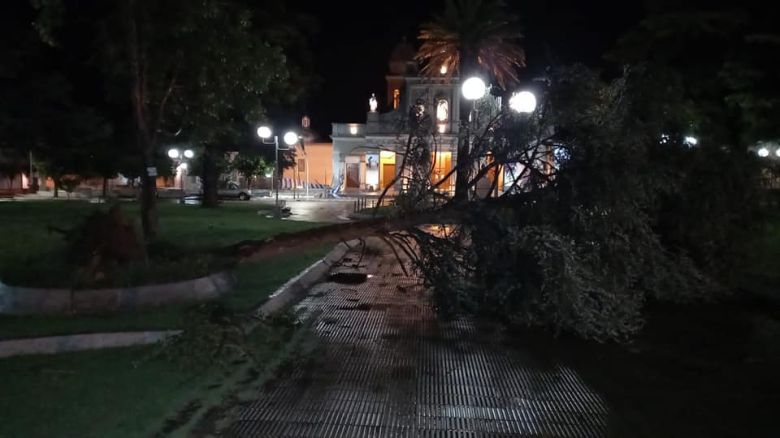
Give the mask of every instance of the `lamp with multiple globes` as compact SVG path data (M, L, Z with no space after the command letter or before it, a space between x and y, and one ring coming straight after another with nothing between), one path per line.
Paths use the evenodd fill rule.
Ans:
M188 163L185 161L194 158L195 154L193 150L189 149L182 151L176 148L170 148L167 153L168 157L174 161L176 168L180 173L179 177L180 181L180 187L183 193L184 191L184 180L185 174L188 169Z
M281 172L279 160L279 150L291 150L294 145L300 141L303 138L293 131L286 132L283 136L283 141L288 147L284 148L280 148L279 143L279 137L273 133L270 127L264 125L257 128L257 134L265 144L274 144L275 148L275 169L277 176L277 182L275 186L275 203L274 216L277 218L281 218L281 210L279 202L279 187L281 180ZM306 184L306 194L308 198L308 188L309 184L308 179L308 162L306 168L307 179ZM273 136L273 141L268 140Z

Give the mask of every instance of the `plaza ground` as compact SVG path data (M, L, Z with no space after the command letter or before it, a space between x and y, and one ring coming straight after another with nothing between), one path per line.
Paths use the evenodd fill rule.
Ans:
M203 436L220 429L228 435L280 436L283 431L324 431L341 437L378 431L408 436L451 432L483 436L517 436L518 431L538 436L693 437L774 436L775 407L780 403L780 350L774 341L780 336L780 311L775 301L741 293L717 303L689 307L651 304L644 332L630 345L598 344L531 330L509 331L490 322L470 319L440 321L434 317L430 300L413 279L404 278L393 258L381 253L367 254L356 268L374 276L357 285L328 282L316 286L298 308L311 317L309 327L273 326L253 335L260 359L258 364L237 363L227 369L196 370L191 364L160 357L155 346L0 359L0 413L0 437ZM163 234L176 233L194 249L234 244L236 236L269 236L284 227L312 227L309 223L276 222L257 212L263 210L252 202L213 211L171 204L163 207ZM301 257L297 254L238 267L239 292L221 304L239 313L254 307L276 288L330 248ZM33 248L45 248L55 236L35 236L50 219L83 218L84 204L76 203L61 208L33 207L38 215L26 222L22 213L3 214L22 236L2 238L22 244L27 235ZM28 330L28 335L85 330L83 326L55 327L66 322L47 321L32 319L0 322L0 333ZM98 330L117 328L122 317L125 329L140 328L151 321L139 316L113 316L86 324ZM756 245L757 260L777 255L780 227L772 226ZM760 262L745 284L776 292L778 273L761 269ZM182 313L171 308L172 316L160 315L159 328L175 327ZM341 269L353 270L358 258L353 253Z
M391 255L349 253L341 270L371 274L363 284L345 284L332 281L317 285L297 308L314 319L308 334L291 359L270 382L259 389L245 390L221 420L222 430L213 422L203 430L231 436L340 436L416 436L695 437L774 437L775 408L780 402L780 384L775 373L780 367L780 350L774 341L780 334L780 310L776 303L747 295L735 296L718 303L692 306L651 304L644 332L628 345L600 344L528 329L508 330L490 321L468 318L445 321L436 319L430 299L414 280L404 276Z

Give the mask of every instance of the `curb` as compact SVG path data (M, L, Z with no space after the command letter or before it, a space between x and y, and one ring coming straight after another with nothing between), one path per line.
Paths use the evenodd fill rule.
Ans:
M170 330L166 331L121 332L105 333L81 334L0 341L0 358L22 355L41 354L52 354L85 350L122 347L151 344L181 333L181 330Z
M295 277L291 279L270 295L268 300L259 307L255 313L257 317L269 316L282 310L294 302L304 297L306 293L312 286L321 281L332 267L338 263L351 248L359 243L358 239L340 243L321 260L311 265Z
M9 286L0 283L0 314L15 315L48 314L86 314L156 307L164 305L203 301L219 297L230 291L235 284L235 279L230 271L222 271L202 277L184 281L123 288L91 289L77 289L31 288Z
M165 331L113 332L16 339L0 341L0 358L5 358L13 356L39 354L51 354L87 350L145 345L152 344L181 333L181 330L169 330ZM256 316L268 316L283 310L290 304L303 297L312 286L322 280L331 268L338 263L351 248L359 243L358 239L339 244L322 259L316 262L288 281L273 293L266 302L255 311Z

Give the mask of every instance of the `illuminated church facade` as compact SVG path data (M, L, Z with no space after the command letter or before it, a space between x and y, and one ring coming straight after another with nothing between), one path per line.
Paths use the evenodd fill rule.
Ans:
M346 195L379 193L388 187L388 193L396 193L402 189L403 179L395 176L400 172L408 134L404 129L404 122L410 107L414 105L432 115L438 132L436 150L432 153L433 173L430 179L438 181L450 171L456 159L459 121L460 96L458 76L446 77L446 71L441 71L441 77L425 77L420 74L417 63L414 59L415 50L409 43L401 42L392 52L389 63L389 72L386 76L387 87L383 102L375 96L371 97L365 123L332 123L332 164L333 186ZM454 192L454 175L440 187L443 191Z

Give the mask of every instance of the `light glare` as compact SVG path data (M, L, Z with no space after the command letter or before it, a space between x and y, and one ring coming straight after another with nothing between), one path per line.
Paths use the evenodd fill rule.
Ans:
M470 100L476 100L481 98L485 95L486 89L485 82L481 78L477 77L471 77L464 82L462 86L462 93L465 99Z
M168 150L168 156L173 159L175 159L179 157L179 153L178 149L173 148Z
M285 143L289 146L291 146L297 143L298 141L298 135L294 132L290 131L286 133L285 132L283 139Z
M264 139L271 137L272 133L271 129L267 126L262 126L257 129L257 132L258 136Z
M528 91L520 91L522 92L513 93L509 101L509 107L514 111L520 113L531 113L535 110L537 102L534 94Z

